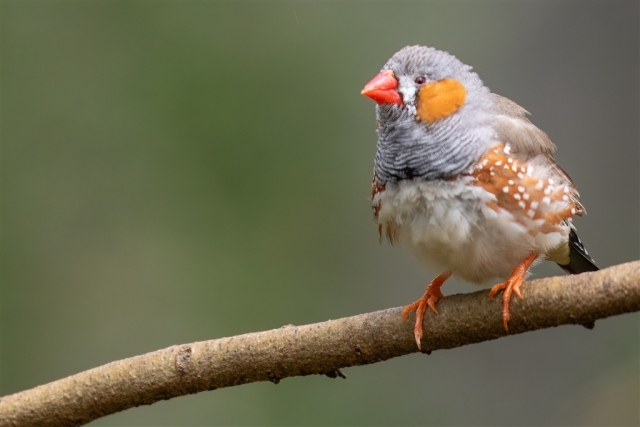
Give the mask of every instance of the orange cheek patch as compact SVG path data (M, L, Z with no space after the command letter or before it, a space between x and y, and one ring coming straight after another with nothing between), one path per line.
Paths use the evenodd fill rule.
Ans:
M465 102L467 92L464 86L458 81L454 79L444 79L437 82L431 82L421 88L418 93L417 113L420 118L428 123L432 123L437 120L448 116L457 111Z

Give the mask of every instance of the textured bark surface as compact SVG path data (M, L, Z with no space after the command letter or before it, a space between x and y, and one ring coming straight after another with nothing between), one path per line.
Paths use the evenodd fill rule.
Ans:
M0 398L0 426L76 426L125 409L187 394L259 381L277 382L286 377L315 374L324 374L332 377L341 376L340 368L374 363L418 351L413 336L413 315L406 324L401 321L402 307L385 310L303 326L285 326L279 329L175 346L108 364L28 390ZM591 328L595 320L640 310L640 260L592 273L535 280L524 284L521 289L525 299L513 298L511 305L510 335L565 324L581 324ZM488 289L472 293L449 296L438 302L439 315L429 312L425 315L422 347L424 352L455 347L495 339L507 335L502 325L501 313L502 299L488 300Z

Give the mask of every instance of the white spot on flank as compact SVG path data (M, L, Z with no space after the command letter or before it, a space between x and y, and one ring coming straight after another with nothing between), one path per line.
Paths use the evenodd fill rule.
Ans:
M527 206L526 205L525 202L521 201L518 204L519 207L523 209Z
M495 176L495 172L491 171L490 174L490 176Z
M497 161L496 163L495 161L495 166L500 166L502 165L502 161Z
M516 183L512 180L508 180L508 184L510 185L514 185Z
M545 196L546 195L550 195L551 191L550 187L546 187L544 191Z
M529 193L524 193L523 195L523 199L526 200L528 200L530 197Z
M509 167L509 166L505 164L504 167L504 169L507 169L508 171Z
M509 189L506 185L503 189L504 194L505 193L508 193L509 191Z
M543 186L543 182L542 181L538 181L535 186L535 190L542 190Z
M571 214L574 215L575 215L576 211L576 209L574 208L571 209Z
M564 195L563 196L563 201L568 201L569 199L569 198L566 194Z
M520 193L524 193L525 189L523 186L518 186L518 190Z
M549 184L552 185L553 185L554 182L552 178L549 178L548 181Z
M515 165L512 166L512 171L515 172L517 172L517 166Z
M527 168L527 172L526 170L527 175L531 176L531 175L533 171L533 166L529 165Z
M528 217L533 218L535 215L535 211L531 209L529 211L528 209L527 216L530 216Z
M523 179L524 177L523 173L518 173L517 175L519 179Z
M505 145L504 150L503 150L506 155L510 154L511 150L511 149L510 145L506 144L508 145Z
M513 163L513 159L512 158L508 158L507 162L508 160L508 163Z
M552 201L551 200L549 197L545 196L544 198L543 196L542 202L546 204L548 204Z
M520 194L515 193L513 197L515 198L513 199L520 200L521 198Z
M569 187L567 186L564 187L564 192L567 193L569 193Z
M531 208L535 210L536 209L537 209L539 204L537 200L536 202L535 200L531 202Z

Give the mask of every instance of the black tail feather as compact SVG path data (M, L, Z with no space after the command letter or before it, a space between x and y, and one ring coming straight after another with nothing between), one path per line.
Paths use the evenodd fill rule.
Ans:
M599 270L595 262L589 255L587 251L572 227L569 234L569 238L570 260L569 264L565 265L557 264L569 274L579 274L584 272L595 271Z

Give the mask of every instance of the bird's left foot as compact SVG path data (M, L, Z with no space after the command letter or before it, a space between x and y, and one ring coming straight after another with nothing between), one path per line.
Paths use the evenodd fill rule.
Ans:
M509 306L512 294L514 291L520 299L524 299L520 291L520 287L524 281L525 276L528 269L534 261L538 258L538 254L531 254L520 263L514 270L511 275L507 280L492 287L489 293L489 298L493 300L494 295L504 289L503 300L503 308L502 313L504 329L508 332L508 323L510 319L510 313Z

